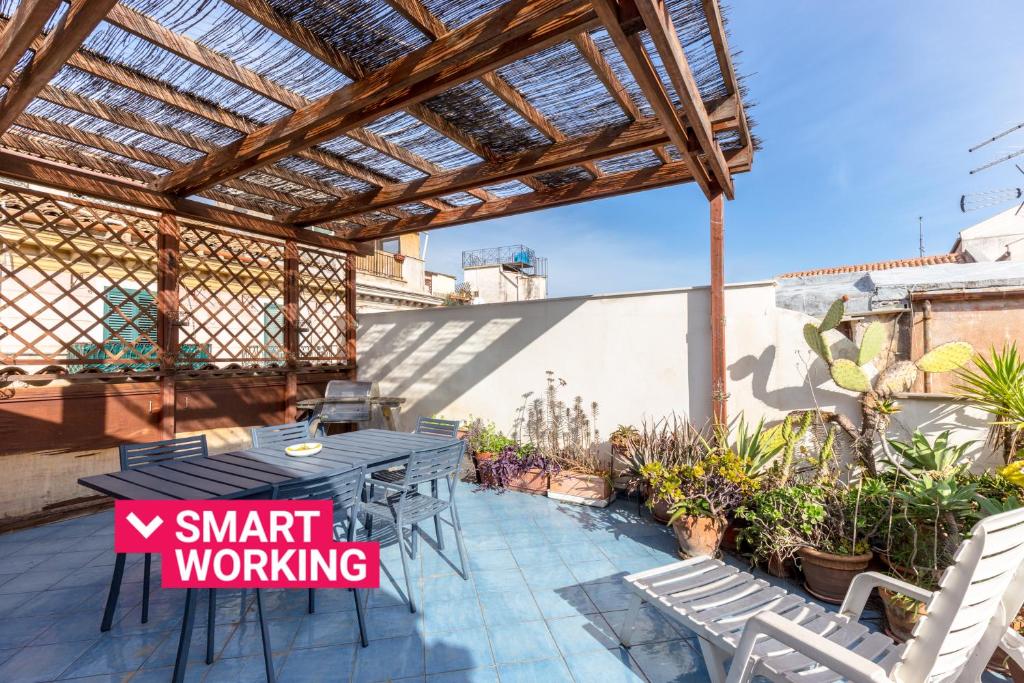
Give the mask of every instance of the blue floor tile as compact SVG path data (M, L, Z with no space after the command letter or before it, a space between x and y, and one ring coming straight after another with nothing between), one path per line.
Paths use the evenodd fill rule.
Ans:
M583 588L579 586L569 586L564 588L546 589L538 589L532 590L535 600L545 618L552 618L573 616L594 613L599 611Z
M562 659L546 659L500 665L498 669L501 683L573 683L573 678Z
M486 632L481 629L467 629L448 633L427 635L425 641L425 666L427 674L431 674L491 667L494 663L490 644Z
M405 604L394 606L370 609L366 611L367 632L370 639L391 638L409 636L422 631L422 612L412 613ZM349 612L352 622L355 623L355 612Z
M426 683L498 683L497 670L493 668L485 668L426 675Z
M584 652L619 647L618 639L605 619L599 614L569 617L547 621L549 630L563 656Z
M500 665L538 659L558 657L559 651L543 620L524 623L487 627L496 662Z
M64 674L64 678L71 678L102 674L133 671L139 668L169 634L162 632L119 637L104 637L93 644L76 659L67 661L72 662Z
M78 641L24 648L6 660L0 667L0 680L22 683L33 683L54 680L74 661L94 644L88 641Z
M625 648L617 648L608 650L598 650L574 654L566 657L566 662L575 680L579 683L591 681L600 681L604 683L645 683L644 674ZM702 682L707 683L707 678Z
M479 597L485 623L489 626L530 621L541 620L543 617L531 593L527 589L500 593L485 593Z
M294 639L293 648L316 648L324 646L354 643L359 641L358 621L355 610L344 612L319 612L302 618ZM379 627L371 631L375 635L385 629ZM367 610L372 613L379 610Z
M410 637L371 641L369 647L356 649L356 660L353 680L359 683L377 683L391 680L423 675L425 671L423 640L418 634Z
M504 592L516 590L527 591L527 584L522 573L517 567L512 569L490 570L479 570L474 572L473 579L479 594L491 592Z
M282 667L279 683L326 683L331 682L344 683L350 680L355 660L357 646L351 645L342 646L335 645L328 647L304 648L293 649L288 655Z
M642 645L637 645L630 648L630 654L651 683L707 683L708 674L697 646L686 640L678 640Z
M473 598L468 600L434 603L424 612L423 622L425 632L430 634L451 632L471 628L478 628L484 625L481 609L477 599Z
M633 645L638 645L675 640L681 637L688 638L696 638L695 634L681 625L672 623L654 608L645 605L641 610L636 619L631 641ZM628 610L603 613L602 614L620 639L624 634L624 623Z

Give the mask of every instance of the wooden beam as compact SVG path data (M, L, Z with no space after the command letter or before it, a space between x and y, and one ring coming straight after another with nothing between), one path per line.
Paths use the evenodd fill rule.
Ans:
M634 21L628 11L620 16L620 7L617 0L591 0L593 6L613 41L658 118L662 123L671 141L677 148L690 169L694 179L708 198L714 194L714 181L701 163L696 152L696 146L691 140L686 127L675 108L665 87L639 36L630 24Z
M6 81L18 63L37 37L41 35L46 23L60 4L60 0L22 0L6 25L0 38L0 82Z
M728 425L727 361L725 345L726 316L725 309L724 274L724 204L723 195L719 194L710 199L710 265L711 275L710 298L711 375L712 417L716 425Z
M157 345L161 370L161 431L164 439L174 438L176 431L176 395L175 372L177 366L179 321L180 228L174 214L165 213L159 216L157 240Z
M574 44L602 83L609 94L630 120L636 120L642 118L642 114L630 95L600 51L598 46L589 33L584 32L576 35L572 39Z
M453 226L523 213L691 181L693 177L685 162L678 161L669 164L610 175L601 178L566 185L544 191L519 195L498 201L463 207L427 216L420 216L348 231L344 236L355 241L373 240L408 233ZM728 153L734 172L744 172L750 166L746 149Z
M439 40L400 58L366 78L348 85L322 98L315 103L258 130L179 171L170 174L160 188L183 196L342 134L394 111L403 109L554 43L566 36L596 26L595 14L579 0L511 0L499 8L445 35Z
M676 30L663 0L632 0L637 6L638 10L646 25L650 36L681 104L696 143L704 155L704 162L714 177L718 186L730 200L734 197L733 183L722 151L713 134L709 117Z
M514 87L493 71L482 75L478 80L516 112L527 122L551 140L557 142L565 140L566 136L539 110L535 107ZM387 0L388 4L429 38L436 41L449 30L420 0ZM584 166L587 171L598 177L604 174L594 165L589 163ZM536 189L544 188L532 186Z
M0 174L20 181L40 184L68 192L85 194L104 200L176 215L181 218L203 221L260 235L282 239L294 239L298 242L347 252L372 253L372 245L361 245L349 240L312 231L299 229L239 212L232 211L196 201L171 196L152 190L144 185L61 164L45 161L12 151L0 151Z
M0 106L0 132L7 130L17 118L77 49L104 17L117 0L73 0L67 12L57 26L45 39L40 49L11 86Z
M190 38L171 31L142 13L122 5L118 5L109 13L108 22L175 55L222 77L236 84L294 111L310 105L312 101L247 68L241 66L224 56ZM440 170L435 164L411 151L394 144L369 130L357 128L348 133L348 137L366 146L423 172L434 173ZM343 172L355 178L367 180L357 165L339 159L335 162L343 168ZM440 203L439 209L449 208L448 204ZM482 199L490 199L487 194Z
M733 63L721 10L718 0L702 0L703 5L720 70L723 76L727 92L735 97L740 134L743 146L753 146L748 122L744 111L738 79Z
M301 209L286 217L285 221L298 225L310 225L443 195L459 192L475 186L500 183L543 172L549 172L606 158L627 154L667 142L668 138L659 122L653 119L648 119L623 126L610 127L594 134L527 150L501 161L479 163L439 175L420 180L392 185L363 193L326 205Z
M345 357L351 369L350 379L356 380L358 367L357 358L357 270L355 257L349 256L345 259L344 270L344 283L345 309L344 313Z

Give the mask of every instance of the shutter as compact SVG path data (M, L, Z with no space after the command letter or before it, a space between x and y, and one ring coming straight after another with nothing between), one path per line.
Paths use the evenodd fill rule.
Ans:
M263 319L263 340L264 346L268 354L273 355L279 355L283 353L284 345L284 312L282 307L275 302L270 302L264 306Z
M151 291L116 287L111 287L104 294L104 311L103 328L104 340L122 341L128 343L140 341L140 333L144 340L152 343L156 343L157 311L155 300Z

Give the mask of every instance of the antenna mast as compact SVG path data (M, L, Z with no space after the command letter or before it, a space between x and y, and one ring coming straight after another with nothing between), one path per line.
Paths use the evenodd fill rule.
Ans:
M919 215L918 219L919 225L919 256L924 258L925 252L923 234L923 217Z

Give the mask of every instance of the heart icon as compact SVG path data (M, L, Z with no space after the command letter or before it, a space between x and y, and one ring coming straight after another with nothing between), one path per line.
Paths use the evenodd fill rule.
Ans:
M154 517L148 524L144 523L133 511L126 516L126 520L135 528L144 539L148 539L163 522L162 518L158 516Z

